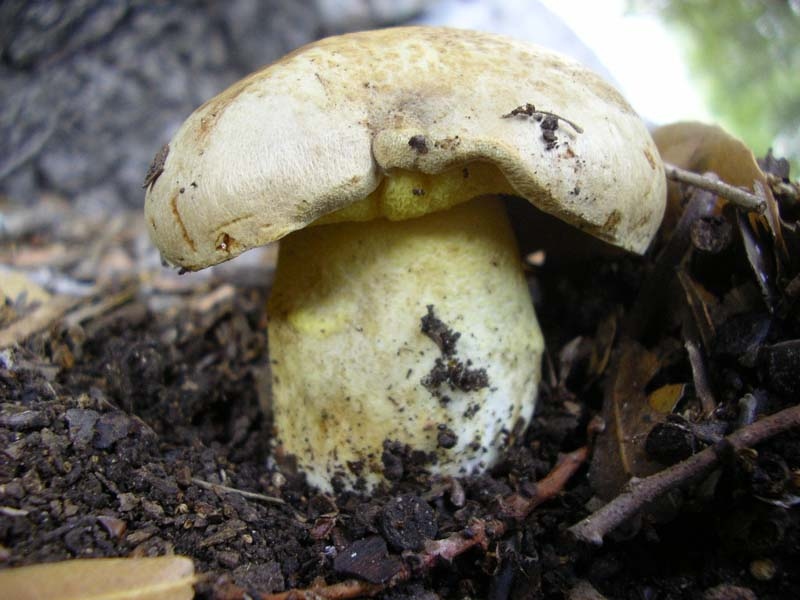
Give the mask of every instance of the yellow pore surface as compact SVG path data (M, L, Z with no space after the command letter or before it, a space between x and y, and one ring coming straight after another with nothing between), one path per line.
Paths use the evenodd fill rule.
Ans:
M486 163L475 162L434 175L397 169L386 175L376 190L363 199L317 220L314 224L323 224L352 221L364 221L382 217L394 221L416 218L431 213L447 209L482 195L515 194L514 190L496 166Z

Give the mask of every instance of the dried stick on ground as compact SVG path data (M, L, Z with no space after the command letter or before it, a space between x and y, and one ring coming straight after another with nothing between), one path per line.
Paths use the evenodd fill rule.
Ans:
M710 191L726 199L741 208L762 213L766 208L766 203L755 194L717 180L685 170L665 162L664 166L667 179L687 184Z
M602 545L604 536L638 512L651 501L668 491L677 488L709 473L720 461L721 456L732 448L737 450L755 445L790 429L800 427L800 405L784 410L764 418L736 431L717 444L698 453L686 460L646 478L633 481L629 484L630 489L569 529L577 539L597 545Z
M508 528L504 522L497 520L473 519L463 531L442 539L428 541L423 551L407 558L402 570L385 583L379 584L353 579L334 584L306 589L299 589L273 594L262 594L255 596L261 600L342 600L375 596L379 593L406 581L430 569L440 560L450 561L475 546L487 547L492 540L504 535ZM535 496L523 497L515 494L503 499L501 505L504 517L523 519L538 505L558 495L572 476L585 462L590 452L588 447L582 447L562 457L548 475L537 483ZM240 600L245 598L245 590L229 584L216 595L221 600Z
M57 296L34 310L23 318L0 330L0 349L24 342L29 337L49 327L62 318L64 314L86 300L86 298L66 296Z

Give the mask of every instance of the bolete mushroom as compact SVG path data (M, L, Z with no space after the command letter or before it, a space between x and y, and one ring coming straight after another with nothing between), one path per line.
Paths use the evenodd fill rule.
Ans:
M277 271L267 312L274 421L279 453L293 455L311 484L328 491L337 479L343 487L367 489L400 473L396 453L411 449L432 462L431 471L453 475L470 473L495 463L515 426L527 424L534 410L543 344L510 225L499 195L514 195L601 239L634 252L644 252L657 228L665 205L665 179L657 151L643 123L617 91L577 63L539 47L490 34L444 28L408 27L342 35L312 43L238 82L196 110L157 157L147 177L146 218L152 238L167 262L194 271L232 258L249 249L281 239Z

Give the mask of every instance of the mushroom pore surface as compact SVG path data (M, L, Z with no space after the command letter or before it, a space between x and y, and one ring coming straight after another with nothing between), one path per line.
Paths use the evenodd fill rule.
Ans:
M315 226L292 233L282 241L276 277L268 307L273 412L281 453L292 454L312 485L328 491L336 478L346 488L370 489L388 476L383 454L384 448L402 446L427 454L428 470L445 475L464 475L495 463L515 425L527 423L533 413L543 343L519 260L516 244L500 199L481 197L450 209L403 221L382 219Z

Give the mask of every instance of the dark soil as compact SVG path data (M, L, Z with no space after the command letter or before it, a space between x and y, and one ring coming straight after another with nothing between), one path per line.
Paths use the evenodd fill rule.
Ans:
M329 498L307 488L299 475L279 472L270 457L270 423L259 408L259 394L266 394L265 288L237 281L203 281L168 310L160 310L147 286L108 313L66 327L60 322L0 355L0 562L5 567L82 557L187 554L208 578L198 589L201 598L221 594L225 580L258 594L355 577L383 583L429 538L443 538L466 529L473 518L495 518L500 497L535 494L535 483L550 471L560 454L585 445L588 418L602 412L609 380L622 333L608 337L599 325L611 317L623 325L641 302L666 302L636 338L651 349L673 342L682 350L688 325L672 317L686 312L686 293L677 293L673 276L659 282L654 296L642 298L643 282L654 269L652 258L615 257L574 266L531 270L530 279L548 342L545 376L534 421L490 474L454 481L433 479L421 468L399 469L402 478L370 498L346 493ZM732 456L712 476L672 495L595 547L578 544L565 530L602 504L584 467L559 497L539 507L521 523L513 523L484 550L476 547L382 594L381 598L592 598L589 584L606 597L635 600L758 598L762 600L800 597L800 540L796 505L800 490L800 435L795 432L774 438L748 454ZM696 228L698 251L688 247L681 268L718 300L711 307L738 302L728 317L717 317L715 343L705 354L717 410L713 418L701 417L695 379L687 354L662 362L647 392L667 383L686 383L669 422L678 424L650 441L652 454L663 461L677 461L708 445L710 424L726 433L751 420L797 402L799 365L797 281L784 272L774 282L781 305L768 310L736 231L737 221L728 214L726 225L712 220ZM227 285L233 292L218 302L192 303L191 299L214 293L215 285ZM716 267L709 267L709 250L722 243L728 250ZM357 550L371 561L347 560ZM719 229L732 242L710 239ZM41 237L25 239L30 246L44 243Z

